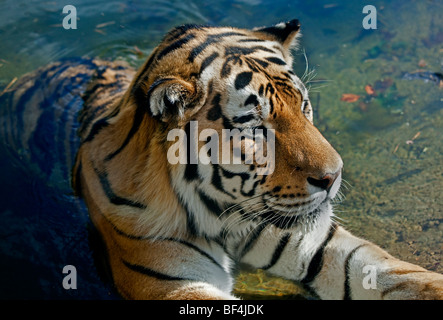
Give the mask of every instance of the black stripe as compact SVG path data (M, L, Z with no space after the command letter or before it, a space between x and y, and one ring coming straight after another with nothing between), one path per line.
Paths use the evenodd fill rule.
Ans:
M235 123L245 123L255 119L255 115L254 114L251 114L247 115L239 117L235 116L232 121Z
M152 238L153 239L152 237L141 236L129 234L123 231L113 224L111 221L107 220L112 226L115 232L122 236L123 236L131 240L135 240L142 241L148 240Z
M229 247L227 241L229 234L229 230L225 228L222 228L218 235L214 237L212 237L208 238L222 248L221 249L229 256L229 258L233 261L237 260L236 259L236 258L229 249ZM231 266L231 272L235 270L232 268L236 268Z
M202 63L200 68L199 73L200 75L216 58L220 55L216 52L214 52L214 53L204 59Z
M265 42L266 40L254 38L248 38L246 39L241 39L236 42Z
M243 248L240 254L240 259L242 259L253 247L256 242L260 236L262 232L267 226L267 224L262 223L253 230L248 241Z
M272 96L269 100L270 109L270 113L271 115L274 111L274 105L273 98Z
M205 205L207 209L213 213L218 216L219 215L224 211L223 209L216 200L211 198L201 191L198 191L199 196L201 200Z
M280 87L284 89L284 91L288 93L289 94L294 93L290 90L293 88L289 85L288 86L288 81L287 83L285 79L284 81L277 81L276 80L275 85ZM277 93L276 96L277 98Z
M253 60L254 62L259 64L260 65L264 68L267 68L269 64L268 62L267 64L267 62L257 58L252 58L252 62Z
M246 100L244 105L246 106L250 104L254 104L252 105L256 106L260 103L259 102L256 95L255 94L251 94L247 99L248 100Z
M246 181L250 179L251 175L250 174L246 172L238 173L234 173L230 171L226 170L221 166L219 166L224 177L231 179L235 177L240 177L242 181L241 184L240 192L243 196L248 197L252 196L254 195L256 186L257 186L259 181L255 182L252 188L248 193L243 190L245 185ZM244 156L245 156L242 152L242 161L245 161ZM233 138L231 135L231 139ZM242 139L244 138L242 135Z
M93 110L88 110L88 112L82 112L78 118L78 122L80 123L83 128L83 130L91 124L102 112L106 110L106 109L109 105L108 101L105 102L96 107L95 106ZM87 102L83 103L86 104L86 103Z
M191 62L193 62L198 55L202 52L210 45L219 42L222 38L230 36L244 36L244 34L236 32L226 32L224 33L208 35L207 39L202 43L196 47L192 50L191 51L187 59Z
M288 233L286 235L281 238L279 243L275 249L270 262L269 264L261 268L261 269L265 270L269 269L275 265L278 261L282 254L284 249L288 243L292 234Z
M263 70L261 69L263 68L258 67L257 62L256 62L251 59L245 58L245 61L248 66L252 72L257 73Z
M157 56L158 48L156 48L151 54L147 61L144 65L142 70L139 72L137 78L132 82L137 84L143 81L146 81L148 77L148 75L147 74L152 64L153 66L154 64L154 60L155 60ZM131 91L131 92L134 96L134 93L137 88L137 86L134 86Z
M186 213L187 223L186 221L187 226L187 230L189 235L194 237L199 235L199 231L197 228L197 227L193 214L185 204L181 201Z
M271 95L274 94L275 90L272 84L270 83L269 82L266 86L265 91L265 95L269 94L268 93L269 91Z
M267 57L269 58L264 58L268 61L272 63L274 63L278 65L286 65L286 62L281 59L277 57Z
M168 46L164 49L158 54L157 59L158 60L162 59L164 56L175 50L180 48L184 45L191 40L195 38L195 35L191 33L191 34L188 35L172 43L172 44Z
M94 123L88 135L83 141L83 143L85 143L93 140L96 135L104 128L108 126L110 124L106 121L108 120L107 118L103 118Z
M139 236L128 234L118 228L109 220L105 217L106 221L112 225L114 231L120 235L132 240L144 241L148 240L149 241L169 241L181 244L193 250L198 252L200 254L205 257L221 269L224 270L222 266L210 255L206 252L195 245L191 243L181 239L175 238L160 238L152 236Z
M178 198L181 205L184 209L186 213L186 215L187 223L186 221L187 231L189 236L194 237L200 236L200 233L198 229L197 230L197 225L193 215L184 199L180 195Z
M187 163L185 168L184 175L185 180L189 182L199 179L198 170L198 166L197 164L193 164Z
M56 79L57 76L69 68L71 66L68 64L65 65L61 64L59 65L55 65L45 70L40 74L39 73L39 78L34 80L34 84L23 93L15 105L17 106L15 111L18 116L17 123L17 129L21 131L24 129L24 124L23 115L27 105L31 99L36 93L38 90L42 90L50 84L51 79ZM53 72L51 71L55 71L51 78L47 77L48 73ZM45 97L43 101L48 101L50 97Z
M197 164L193 164L187 163L185 168L184 175L185 180L189 182L199 179L198 170L198 166Z
M259 88L259 92L258 92L261 97L263 96L264 88L263 84L261 84Z
M108 161L112 159L124 149L129 143L138 130L146 114L146 109L142 108L143 107L138 107L135 112L132 126L126 137L124 141L119 148L110 154L103 160Z
M234 56L249 55L259 50L264 51L270 53L275 53L276 52L264 46L244 47L236 47L232 46L230 47L226 47L225 50L225 55L228 56Z
M236 36L245 36L245 34L243 33L241 33L233 31L228 31L230 32L226 32L218 34L210 35L218 39L225 38L223 37Z
M96 94L96 90L97 91L102 88L109 85L114 85L117 83L115 82L111 84L110 84L102 82L96 82L93 86L87 89L82 95L82 99L85 101L86 101L90 98L92 94Z
M188 59L191 63L194 62L195 58L204 50L211 44L218 41L213 40L208 37L208 39L204 42L202 43L198 46L194 48L193 48L188 57Z
M82 164L81 160L77 159L79 157L79 153L77 153L76 156L76 163L78 160L78 164L75 171L76 172L72 171L71 184L74 191L74 195L78 197L82 197L82 187L81 182L82 168ZM75 184L74 181L74 174L75 176Z
M234 128L230 119L226 117L222 114L223 127L227 129L237 129L239 128Z
M216 94L215 94L212 100L212 103L213 107L209 110L207 115L207 119L211 121L215 121L219 119L222 115L222 111L220 103L221 99L221 95L222 94L218 93Z
M344 266L345 276L344 291L344 295L343 300L352 300L351 294L350 279L350 261L356 252L356 251L360 249L362 247L367 245L365 244L361 244L355 248L350 252L346 258Z
M242 89L248 85L252 79L252 72L242 72L237 75L235 81L235 88L238 90Z
M229 58L231 57L228 57L223 64L220 74L221 78L225 78L230 74L231 70L230 61L233 60Z
M73 163L75 165L76 155L80 146L80 142L78 132L78 123L74 117L71 124L69 125L70 131L68 138L67 138L69 142L69 151L68 149L69 157L69 168L72 172Z
M221 269L224 271L223 267L210 255L206 252L195 245L184 240L173 238L166 238L160 240L165 240L170 241L177 242L186 246L196 251L208 259Z
M292 77L288 76L289 75L285 73L285 75L286 77L273 76L272 79L277 80L283 82L291 82L291 78Z
M70 160L70 151L66 144L72 144L72 141L68 140L69 136L68 135L72 129L72 123L76 120L71 118L75 115L80 104L81 98L77 96L72 99L66 106L58 122L65 125L58 127L58 136L57 147L60 157L59 159L63 158L62 162L62 166L63 174L65 177L69 176L69 170L72 168L68 168L68 165L71 164Z
M142 241L151 239L151 237L149 236L142 236L129 234L120 229L110 220L104 215L101 216L112 226L112 227L115 232L120 235L131 240L137 240Z
M53 167L57 160L56 149L56 139L53 138L56 133L57 123L55 116L55 114L51 108L44 108L42 113L39 115L37 123L31 136L29 139L29 148L31 160L31 163L38 164L39 169L49 177L54 167Z
M93 124L91 129L87 136L83 141L83 142L87 142L93 140L96 135L103 129L109 125L108 120L118 115L120 111L120 106L122 102L122 100L120 100L119 104L116 106L112 112L103 118L98 120ZM87 121L81 120L81 126L79 129L79 135L83 134L83 132L86 128L85 127L89 125L89 122L93 121L93 118L89 119L89 115ZM95 112L91 113L94 117L96 116Z
M108 198L111 203L115 205L124 205L133 207L141 209L146 209L147 207L146 205L132 200L121 197L115 194L112 188L108 179L107 174L106 172L99 172L95 167L94 170L98 177L101 184L103 190L105 194Z
M224 189L222 181L220 176L219 169L220 166L217 164L213 164L213 172L211 182L213 186L222 192L229 196L233 199L236 199L236 197L232 194Z
M193 280L181 277L172 276L152 270L152 269L136 264L132 264L122 259L122 263L128 268L134 271L142 274L147 276L156 278L160 280L175 281L176 281Z
M146 94L142 88L139 84L135 93L135 98L138 104L135 112L134 117L133 123L131 129L128 133L125 140L119 148L105 158L105 161L109 161L122 151L128 144L137 132L148 111L150 113L151 109L149 105L151 93L156 89L156 87L168 81L173 80L173 78L164 78L155 81L151 86Z
M173 29L167 34L162 42L170 42L177 39L181 36L185 34L187 31L196 29L199 30L210 27L208 25L188 24L184 24Z
M321 270L323 266L323 257L325 248L334 235L336 230L336 225L332 224L330 227L329 233L328 233L327 237L314 255L309 264L306 276L300 281L301 283L309 285L309 284L313 282Z

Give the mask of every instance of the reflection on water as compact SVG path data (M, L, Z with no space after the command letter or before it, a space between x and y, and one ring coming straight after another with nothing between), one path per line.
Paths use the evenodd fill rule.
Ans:
M0 4L0 92L16 77L54 60L68 57L85 56L127 60L133 66L140 65L168 29L176 25L187 23L249 27L268 25L295 18L301 19L303 35L299 51L295 52L295 71L301 75L309 62L307 78L317 126L341 154L345 163L343 191L347 199L336 205L336 212L343 224L354 233L377 243L394 255L432 270L443 272L441 261L443 250L442 174L443 92L438 81L417 76L409 77L404 75L443 73L443 4L439 1L371 1L378 11L378 30L364 30L361 26L363 1L344 1L318 0L313 1L227 0L209 4L205 1L70 1L77 9L77 30L63 30L62 25L64 1L45 1L3 0ZM88 298L114 298L109 288L104 286L94 271L93 260L88 249L87 215L72 196L67 179L58 181L42 181L17 162L13 165L4 156L0 160L1 171L0 200L0 274L1 297ZM307 294L291 284L268 278L259 273L240 275L236 292L247 297L297 297ZM79 270L79 289L75 292L66 291L61 287L62 267L67 264L77 265Z

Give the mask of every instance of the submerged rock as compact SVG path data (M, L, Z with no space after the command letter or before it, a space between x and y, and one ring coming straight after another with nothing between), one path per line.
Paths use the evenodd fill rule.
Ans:
M427 71L415 71L417 72L407 73L403 74L403 79L408 80L415 80L417 79L422 80L426 82L433 82L437 84L441 88L443 88L443 75L442 73Z

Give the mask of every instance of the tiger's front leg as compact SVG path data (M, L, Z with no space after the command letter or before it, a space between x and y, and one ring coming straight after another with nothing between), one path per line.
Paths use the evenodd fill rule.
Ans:
M443 299L443 275L430 271L418 266L395 258L379 247L372 243L353 236L341 227L337 227L330 240L323 249L323 267L309 285L322 297L330 299L334 298L353 299L376 299L439 300ZM337 288L337 293L332 289ZM331 282L335 285L330 287Z
M339 226L323 222L309 232L282 230L272 227L268 227L255 234L254 238L244 245L238 254L242 262L267 270L271 274L300 282L312 289L321 299L443 299L443 275L428 271L418 266L396 259L374 244L356 237Z
M111 270L113 283L119 294L125 299L146 300L217 300L238 299L230 294L233 286L233 279L230 274L230 270L232 261L228 258L222 247L216 243L197 238L187 239L176 237L147 237L130 235L117 227L102 215L94 215L93 220L98 227L107 250L107 261Z
M218 256L218 249L206 243L193 243L177 238L164 238L153 241L149 239L126 239L118 244L118 249L110 252L109 260L115 286L124 299L141 299L204 300L218 300L237 299L229 294L232 288L233 281L228 271L230 266L224 255ZM137 242L137 246L125 247L125 243Z

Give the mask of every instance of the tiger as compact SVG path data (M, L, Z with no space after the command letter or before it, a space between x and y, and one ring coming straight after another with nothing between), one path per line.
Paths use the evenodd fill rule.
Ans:
M47 140L65 150L64 166L47 173L67 172L72 164L71 180L74 192L87 206L91 220L103 242L103 251L113 285L123 299L194 300L224 300L239 299L233 292L236 272L244 266L263 270L268 274L299 283L320 299L443 299L443 275L395 258L375 244L353 235L334 219L333 200L338 196L342 178L343 161L338 153L314 125L314 114L307 87L293 71L293 50L299 46L300 22L296 20L251 29L190 24L179 26L169 31L138 71L124 63L86 58L56 62L22 78L4 95L12 109L27 110L26 117L14 122L0 124L10 131L25 129L24 139L7 138L9 145L26 150L32 142L39 115L54 109L45 96L57 95L55 113L73 128L70 132L48 135ZM191 140L170 139L172 130L180 130L186 138L209 131L223 137L223 129L244 133L238 146L241 162L191 161ZM246 159L246 141L253 150L259 141L265 141L263 153L273 155L273 170L262 170L265 166L258 158ZM195 142L197 151L208 156L205 143L217 137L207 135ZM37 158L48 167L62 156L53 151L50 156ZM182 163L170 161L170 150L184 150ZM62 132L61 123L53 123L53 131ZM367 281L368 269L375 275L371 283ZM224 152L218 144L210 153ZM21 154L30 158L36 150ZM71 134L77 131L78 141ZM41 148L37 152L49 153Z

